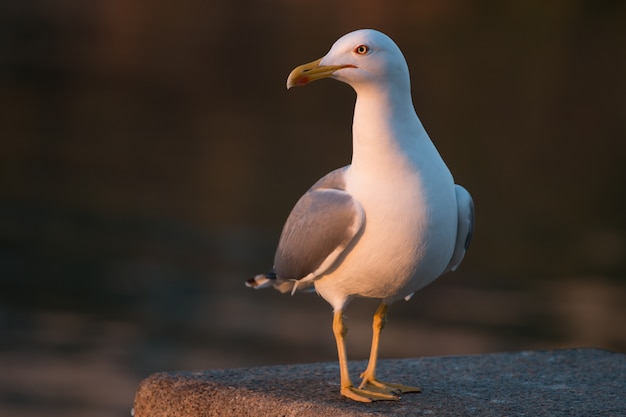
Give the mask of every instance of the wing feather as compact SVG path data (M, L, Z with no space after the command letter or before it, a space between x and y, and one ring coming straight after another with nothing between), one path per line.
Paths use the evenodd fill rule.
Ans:
M361 229L364 221L364 215L362 207L350 194L343 190L323 189L313 189L304 194L294 207L285 224L279 242L274 262L276 274L279 281L290 280L312 280L323 273L334 264L337 259L350 244Z
M460 185L455 185L455 189L458 211L458 219L456 243L453 255L445 271L446 272L456 270L461 263L468 248L471 242L474 226L474 206L472 198L468 191Z

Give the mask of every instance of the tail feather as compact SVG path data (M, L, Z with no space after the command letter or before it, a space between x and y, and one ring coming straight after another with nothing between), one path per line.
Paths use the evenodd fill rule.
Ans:
M276 274L273 270L265 274L261 274L257 275L250 279L245 282L246 286L251 288L258 289L266 288L272 286L276 285Z
M283 293L289 292L293 295L296 291L303 292L314 292L315 290L312 280L286 280L278 279L275 271L273 270L265 274L259 274L250 279L245 282L245 285L250 288L259 289L270 287L274 287L279 291Z

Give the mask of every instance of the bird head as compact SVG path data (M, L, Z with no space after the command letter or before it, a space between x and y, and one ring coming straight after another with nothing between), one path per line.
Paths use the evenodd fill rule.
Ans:
M402 53L393 40L383 33L369 29L363 29L346 34L336 41L325 56L312 62L296 67L289 75L287 81L287 88L306 85L311 82L320 79L330 77L346 83L358 91L360 87L375 85L388 87L389 83L408 84L409 77L407 64Z

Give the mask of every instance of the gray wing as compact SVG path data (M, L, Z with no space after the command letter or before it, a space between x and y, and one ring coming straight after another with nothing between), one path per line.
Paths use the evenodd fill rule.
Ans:
M296 203L286 222L281 235L274 261L274 268L278 281L299 281L310 282L333 266L336 261L359 233L364 223L364 213L360 204L346 191L343 176L345 168L331 172L319 181Z
M474 206L472 198L468 191L461 186L455 184L455 189L458 211L458 219L456 243L453 255L445 271L446 272L456 270L460 264L471 242L474 226Z

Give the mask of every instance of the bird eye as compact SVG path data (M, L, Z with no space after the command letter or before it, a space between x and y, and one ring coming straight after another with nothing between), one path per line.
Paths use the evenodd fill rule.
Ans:
M368 46L364 45L360 45L356 47L354 51L358 54L361 55L366 55L369 51L369 50Z

